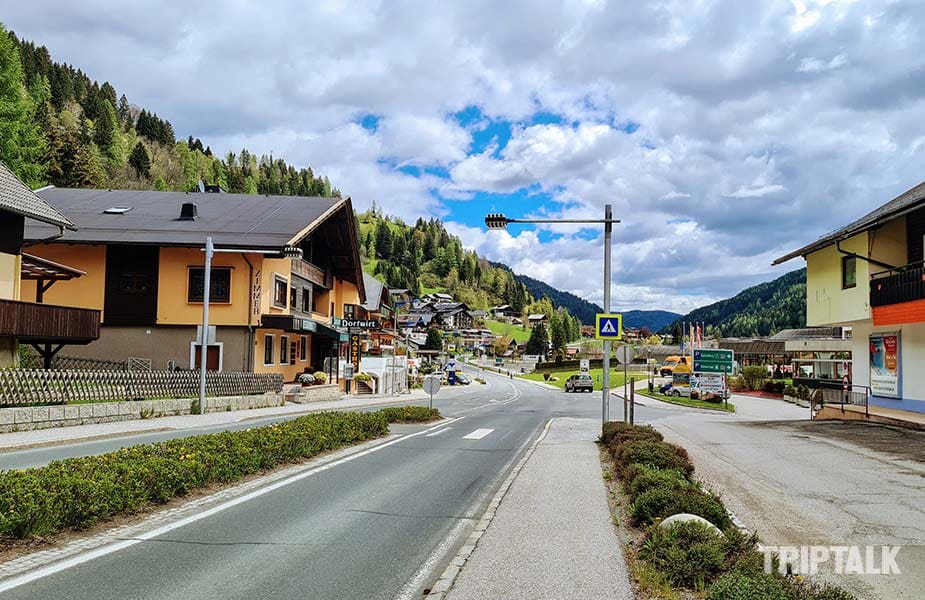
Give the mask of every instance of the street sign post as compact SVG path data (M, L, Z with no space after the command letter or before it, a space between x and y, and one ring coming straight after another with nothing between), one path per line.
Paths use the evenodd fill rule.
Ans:
M627 409L628 394L627 390L628 380L628 364L634 359L634 348L630 345L622 345L617 348L616 355L618 362L624 365L624 422L628 422Z
M734 354L732 350L720 349L693 349L693 371L696 373L719 373L730 374L734 372Z
M580 362L580 372L583 373L589 373L590 367L590 360L588 359L581 359Z
M430 408L433 408L433 396L440 390L440 379L431 374L424 377L423 388L425 392L430 395Z

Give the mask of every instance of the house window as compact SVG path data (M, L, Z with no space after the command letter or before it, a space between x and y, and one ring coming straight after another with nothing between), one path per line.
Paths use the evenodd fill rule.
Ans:
M330 316L334 316L335 314L335 304L334 302L330 302L330 312L327 314Z
M357 315L357 311L356 310L357 306L352 304L344 304L344 318L350 320L355 319ZM332 315L333 313L333 304L332 306Z
M211 271L210 284L210 303L230 303L231 275L231 268L225 267L212 267ZM199 303L203 302L205 268L201 267L188 267L188 293L187 302L192 303Z
M307 336L300 336L300 346L299 359L302 363L307 361L307 346L308 340Z
M312 295L310 287L302 287L302 311L306 313L312 312Z
M280 336L280 365L284 365L289 364L289 340L288 336Z
M293 340L292 344L290 344L289 355L289 364L296 364L297 359L300 345L300 340Z
M298 306L298 288L294 287L290 287L290 299L289 306L294 309Z
M856 287L857 283L856 270L856 257L852 256L842 256L842 289L848 289Z
M264 340L264 365L269 366L274 364L274 336L271 334L266 334Z
M288 283L286 279L278 275L274 275L274 294L273 298L275 306L279 308L287 308L288 290Z

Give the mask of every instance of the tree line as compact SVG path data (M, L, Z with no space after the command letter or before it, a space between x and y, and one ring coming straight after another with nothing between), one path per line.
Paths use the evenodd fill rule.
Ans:
M171 123L154 112L134 105L107 80L101 84L74 66L53 61L47 48L19 38L0 24L0 159L29 186L35 188L50 184L60 187L135 189L154 189L164 191L195 191L200 181L219 186L232 193L321 196L340 196L327 177L318 176L309 168L298 168L270 155L256 155L245 149L218 157L196 137L178 141Z

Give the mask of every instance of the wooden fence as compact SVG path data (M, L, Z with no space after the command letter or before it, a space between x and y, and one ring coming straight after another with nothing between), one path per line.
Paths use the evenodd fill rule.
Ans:
M200 380L199 371L96 371L74 370L0 370L0 406L58 404L157 399L194 398L198 396ZM211 372L206 373L206 396L236 396L280 392L283 386L282 376L277 374L234 372Z
M51 369L56 370L105 371L124 371L129 370L127 361L106 360L57 354L52 359ZM43 358L31 350L28 350L20 353L20 369L43 369Z

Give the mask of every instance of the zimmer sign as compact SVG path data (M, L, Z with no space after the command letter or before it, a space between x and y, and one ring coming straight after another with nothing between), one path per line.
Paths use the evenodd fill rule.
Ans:
M871 335L869 339L870 369L870 383L871 391L874 395L886 397L901 398L902 391L901 380L901 341L899 333L884 333Z

